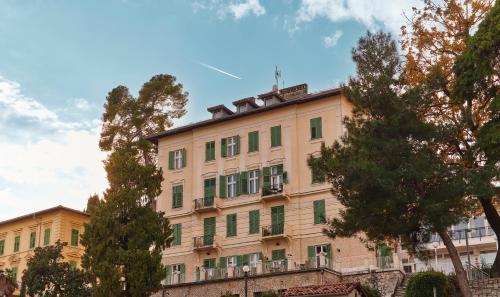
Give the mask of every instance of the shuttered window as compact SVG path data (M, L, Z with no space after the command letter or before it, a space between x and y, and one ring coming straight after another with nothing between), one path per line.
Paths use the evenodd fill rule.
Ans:
M248 132L248 142L249 140L248 147L248 153L255 152L259 150L259 135L258 131Z
M210 161L215 160L215 141L209 141L211 142L206 142L205 149L205 161Z
M276 250L272 250L272 260L282 260L286 258L285 253L285 249L278 249Z
M215 258L211 258L209 259L205 259L203 263L204 263L203 266L205 268L215 268L216 264L216 260Z
M227 215L227 220L226 224L227 228L227 237L236 236L237 234L237 215L235 214L231 214Z
M50 240L51 230L50 228L46 228L44 231L44 246L46 246L50 244Z
M322 138L322 122L321 117L316 118L312 119L311 118L310 123L311 139L315 139Z
M169 157L168 168L171 170L180 169L185 167L186 165L186 150L184 149L179 149L181 150L170 151L169 153Z
M174 186L172 189L172 208L178 208L182 207L183 203L183 186L181 185L177 185L179 186Z
M271 127L271 147L276 147L281 146L281 126L273 126L275 127Z
M14 245L14 252L18 252L20 248L20 236L18 235L19 236L15 236Z
M178 223L179 224L174 224L172 225L173 239L171 244L173 245L171 246L181 245L182 233L182 224Z
M79 230L75 229L72 229L71 236L71 246L78 246L79 238Z
M325 212L325 200L318 200L313 202L314 216L314 224L321 224L325 222L326 215Z
M260 221L260 211L258 210L253 210L249 212L249 234L254 234L259 233Z
M36 243L36 232L32 232L30 233L30 237L29 248L31 249L35 247Z
M5 240L0 240L0 256L4 254L5 248Z
M221 156L224 157L229 157L234 156L240 153L240 139L239 135L235 135L237 136L227 137L229 138L223 138L221 141Z

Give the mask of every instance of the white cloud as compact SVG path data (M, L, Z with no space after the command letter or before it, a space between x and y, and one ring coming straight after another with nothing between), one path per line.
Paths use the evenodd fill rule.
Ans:
M235 20L239 20L243 18L252 14L256 16L264 15L266 11L264 7L259 0L230 1L222 0L205 0L203 1L197 1L192 4L192 8L195 13L201 10L205 10L215 12L218 18L223 19L228 15L231 15Z
M75 107L81 110L83 110L85 111L90 109L91 107L91 106L87 100L82 98L77 98L73 101L75 101Z
M405 21L403 11L410 11L412 6L417 6L422 4L416 0L394 0L389 2L385 0L301 0L301 4L296 16L296 26L291 29L297 29L298 24L311 21L318 17L326 18L332 22L338 22L350 20L356 21L365 25L368 29L373 30L379 29L380 25L397 35L401 26Z
M343 34L344 33L340 30L336 30L333 34L329 36L325 36L323 39L325 47L329 48L335 46L340 38Z
M97 119L88 123L68 122L62 121L56 112L51 110L38 101L22 94L19 84L0 77L0 136L0 210L0 220L38 210L55 206L60 204L79 209L83 209L90 194L103 192L107 185L102 162L105 158L105 153L101 152L98 146L100 126Z

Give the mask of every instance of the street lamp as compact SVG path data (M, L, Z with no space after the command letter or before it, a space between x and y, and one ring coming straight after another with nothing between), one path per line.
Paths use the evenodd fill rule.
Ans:
M435 253L435 270L437 271L438 262L437 253L437 248L439 245L440 244L436 241L434 241L433 244L434 249Z
M248 297L248 272L250 271L250 267L248 265L244 265L243 268L245 283L245 297Z

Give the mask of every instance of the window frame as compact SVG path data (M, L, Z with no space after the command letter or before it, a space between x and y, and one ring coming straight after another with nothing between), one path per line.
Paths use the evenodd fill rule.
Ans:
M79 230L77 229L72 228L71 231L71 236L70 245L73 247L77 247L79 243ZM75 235L73 234L76 234L76 238L72 237ZM75 242L74 243L74 238L77 241Z
M21 251L20 250L20 245L21 237L20 235L16 235L14 239L14 250L12 251L17 252Z
M180 185L173 185L172 188L172 209L176 209L184 207L183 206L183 186L182 184ZM176 194L180 194L180 198L176 196ZM180 189L180 192L177 192L176 189Z
M233 198L237 196L237 178L236 174L226 175L226 197L229 198ZM230 180L231 178L231 182Z
M230 136L232 137L227 137L226 148L226 153L227 157L232 157L236 155L237 139L237 137L235 136Z
M279 174L278 171L278 166L280 165L275 165L270 167L270 184L272 189L276 187L273 187L276 185L279 190L279 187L283 185L283 178L282 174Z
M259 177L260 173L259 169L255 169L253 170L249 170L248 173L248 193L251 194L258 194L260 191L260 182Z
M178 150L175 150L174 153L174 169L181 169L183 164L183 158L182 149Z
M38 232L34 231L31 231L30 234L29 248L32 249L34 249L36 246L36 233Z

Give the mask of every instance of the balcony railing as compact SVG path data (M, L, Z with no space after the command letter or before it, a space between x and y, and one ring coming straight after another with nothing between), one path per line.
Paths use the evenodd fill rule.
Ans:
M263 273L275 273L288 271L287 260L285 259L281 259L283 260L277 260L267 261L263 262Z
M285 235L285 224L271 224L273 225L262 226L261 228L261 232L262 238L264 238L276 236L280 236Z
M203 212L207 211L216 210L218 207L217 202L217 198L215 197L207 197L203 198L199 198L194 200L194 210L198 212Z
M217 247L217 239L215 235L206 235L194 237L193 240L193 248L196 250L205 250L215 248Z
M279 184L272 185L269 187L264 187L263 189L262 196L267 196L272 195L279 194L283 192L283 183L279 183Z
M175 271L177 272L174 272L170 275L167 276L164 281L165 285L167 285L180 284L185 282L185 275L186 274Z
M332 269L333 265L332 264L332 260L325 255L319 255L317 256L308 258L308 259L305 264L305 268L313 269L316 268L321 268L323 267Z
M483 238L495 236L494 232L491 228L487 227L481 227L477 228L463 229L457 230L453 230L447 231L452 239L458 241L459 244L465 242L466 237L469 239L477 238L480 242ZM430 242L437 242L441 244L442 240L440 236L436 233L431 236Z

